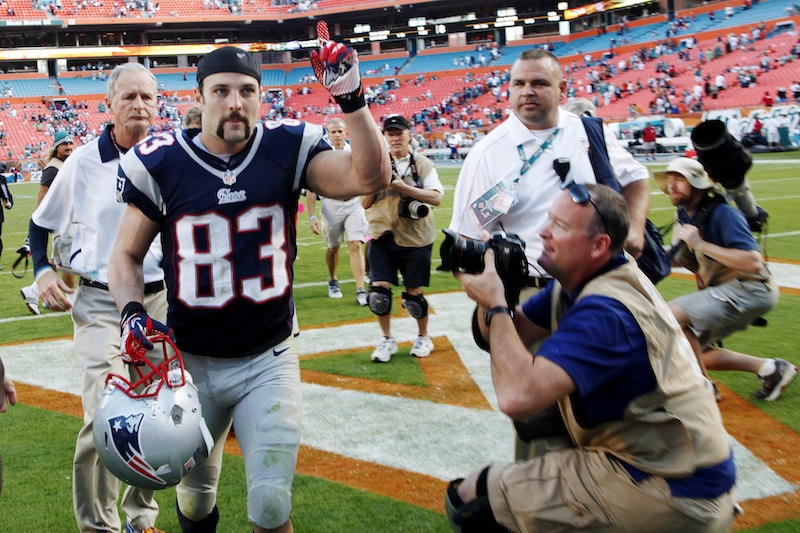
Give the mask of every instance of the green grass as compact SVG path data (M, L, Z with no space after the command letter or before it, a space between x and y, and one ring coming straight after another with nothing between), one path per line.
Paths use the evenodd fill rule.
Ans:
M360 351L320 358L301 360L301 368L324 373L343 376L381 381L390 383L403 384L423 387L429 385L414 357L407 357L410 348L401 346L391 365L373 364L370 360L371 351Z
M70 532L75 529L71 503L71 463L75 437L81 424L80 419L19 404L0 417L0 448L4 461L4 488L0 501L0 531ZM432 532L450 532L445 516L402 502L310 476L298 475L295 480L292 518L297 531L317 533ZM334 300L327 298L324 242L308 230L307 214L302 214L298 225L299 259L295 265L296 277L295 295L301 327L356 320L375 320L375 335L379 335L378 323L368 309L357 305L345 247L341 251L339 273L345 298ZM0 307L0 343L10 343L72 335L72 324L68 315L36 320L5 322L1 319L29 316L19 296L19 287L32 281L31 273L22 281L8 274L17 249L25 238L37 184L12 184L15 206L7 215L2 234L6 249L0 260L0 298L6 304ZM758 160L800 157L794 154L756 155L756 162L747 175L759 203L771 213L767 251L772 258L800 260L800 235L791 235L798 230L800 206L800 181L794 163L759 165ZM751 328L726 340L726 347L765 357L781 356L799 365L800 332L795 328L800 311L800 297L784 295L776 308L766 316L770 324L765 328ZM413 358L397 357L391 365L366 365L367 352L302 361L303 368L340 375L424 386L425 379ZM243 465L241 458L226 455L219 493L219 507L224 510L220 531L248 531ZM752 402L757 407L795 431L800 431L800 419L796 414L800 391L791 387L777 403ZM448 226L457 169L443 168L439 172L446 189L443 205L434 210L438 229ZM758 383L752 375L729 372L712 376L747 399ZM158 524L168 532L178 531L174 509L174 488L160 492L157 498L162 509ZM664 194L653 194L651 218L659 224L667 222L674 212ZM658 285L667 300L694 290L693 282L669 278ZM460 290L460 284L449 273L433 273L428 293ZM794 532L800 529L799 519L751 530L762 533ZM438 265L438 248L443 236L439 232L434 250L434 267ZM443 320L435 315L430 320Z
M78 418L19 404L2 418L1 440L4 466L4 486L0 501L0 531L61 533L75 530L71 498L72 453L76 435L82 424ZM297 475L294 482L293 523L296 531L333 533L413 531L422 532L447 531L447 520L443 515L385 497L309 476ZM225 455L217 506L223 511L219 532L251 531L247 517L243 459L237 456ZM159 527L170 533L180 531L174 511L176 491L172 488L157 492L157 500L160 507Z

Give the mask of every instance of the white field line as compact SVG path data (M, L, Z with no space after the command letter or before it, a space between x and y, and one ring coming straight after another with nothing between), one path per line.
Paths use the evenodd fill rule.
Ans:
M492 462L512 460L512 423L498 410L491 382L489 359L473 342L470 330L470 321L473 305L463 293L431 294L428 301L436 311L428 326L433 338L446 336L492 407L489 411L310 384L303 384L304 402L303 444L349 457L431 476L444 480L461 477ZM78 395L80 391L80 370L70 339L0 347L0 352L10 376L21 382ZM296 341L301 355L348 348L357 349L370 348L379 335L377 323L370 322L303 331ZM740 445L733 442L739 479L737 493L741 501L794 491L796 487L783 479ZM415 320L406 317L392 320L393 333L400 343L412 341L417 333Z

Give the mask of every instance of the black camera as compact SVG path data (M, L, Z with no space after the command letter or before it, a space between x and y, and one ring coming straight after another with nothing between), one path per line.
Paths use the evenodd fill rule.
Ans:
M442 271L456 271L476 274L483 272L485 267L484 260L484 255L487 248L491 248L495 254L495 266L499 276L503 281L508 305L513 308L518 302L519 295L522 288L528 285L528 263L525 253L525 243L517 234L510 234L500 231L493 232L489 241L485 243L481 241L465 238L448 229L443 229L445 238L440 248L441 265L436 269Z
M752 165L752 154L728 132L726 124L720 120L708 120L695 127L691 134L691 140L697 154L697 158L713 181L720 183L745 216L752 231L761 232L768 218L768 213L756 203L745 177L746 173Z
M398 216L416 220L427 217L431 209L426 204L409 196L402 196L398 206Z

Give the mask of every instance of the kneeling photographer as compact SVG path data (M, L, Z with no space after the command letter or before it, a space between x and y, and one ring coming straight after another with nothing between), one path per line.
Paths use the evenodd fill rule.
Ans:
M450 482L445 493L445 509L456 533L542 531L727 532L733 523L735 472L731 447L710 383L702 377L683 332L657 290L623 247L631 225L623 196L608 186L567 181L548 210L548 223L540 232L543 247L537 262L554 280L535 296L514 307L509 300L509 284L520 270L511 258L520 255L514 235L495 236L483 246L454 243L443 255L469 297L479 305L476 336L490 351L492 380L499 410L514 420L529 420L556 404L572 446L551 450L537 457L513 462L496 462ZM451 252L471 247L484 249L483 272L469 266ZM527 347L542 340L534 355Z
M405 289L402 293L403 307L417 321L419 332L409 354L416 357L427 357L433 349L433 344L427 332L428 306L421 288L429 286L432 249L436 234L435 221L430 209L441 204L444 189L434 165L426 156L410 152L411 133L408 121L400 115L391 115L385 120L383 130L390 151L392 168L392 180L387 188L373 195L363 196L362 201L370 225L371 241L368 254L371 272L371 283L368 298L369 307L377 316L383 335L371 357L372 362L389 362L397 350L397 343L391 333L390 320L393 299L392 286L398 286L398 270L401 274Z

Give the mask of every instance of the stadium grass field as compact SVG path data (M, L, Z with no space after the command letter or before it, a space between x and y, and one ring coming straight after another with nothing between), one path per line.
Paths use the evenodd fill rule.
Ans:
M436 329L436 351L424 361L406 357L410 343L404 342L390 365L371 365L368 355L380 331L370 311L357 305L344 247L338 270L345 299L327 299L323 241L308 230L307 214L301 214L298 226L299 259L296 263L295 293L302 332L297 342L306 347L301 359L308 425L329 421L326 431L349 445L334 451L319 443L315 427L304 438L295 480L292 519L297 532L449 532L441 498L447 479L438 467L439 455L466 453L479 465L511 456L491 449L490 442L506 442L506 435L491 437L492 427L506 427L500 415L499 426L480 426L469 413L493 414L497 406L484 377L474 372L479 356L466 353L471 342L464 316L459 283L448 274L434 273L428 293L432 302L431 326ZM4 484L0 502L0 532L74 532L71 499L71 462L75 436L81 424L80 397L59 386L48 387L34 376L45 372L69 381L76 367L71 346L72 322L67 314L29 315L19 295L19 287L32 281L30 272L23 281L9 275L15 252L25 236L38 184L12 184L15 206L7 215L3 235L5 251L0 262L0 355L18 386L20 402L0 418L0 452L3 456ZM800 460L800 417L797 413L800 388L793 384L776 403L755 402L749 395L759 385L752 375L728 372L712 376L721 385L723 418L731 435L789 488L772 495L747 499L735 529L742 531L800 532ZM760 155L747 175L759 203L771 214L766 250L771 261L791 272L800 264L800 177L791 154ZM780 356L800 365L800 333L796 326L800 310L800 282L783 285L780 304L767 316L769 326L737 334L726 340L726 347L766 357ZM218 502L222 515L219 532L248 531L243 465L234 439L228 440ZM450 166L439 169L446 191L443 205L434 211L439 229L447 226L458 169ZM174 488L158 493L162 511L157 525L168 532L179 531L174 511ZM667 299L695 289L689 276L677 272L658 286ZM444 406L465 417L423 427L407 421ZM653 184L651 218L661 225L671 218L674 209ZM765 470L739 470L743 485L758 487L772 482L760 477ZM398 433L365 432L377 419L400 428ZM321 402L321 391L340 391L339 406ZM402 334L403 312L395 305L398 327ZM414 466L402 467L407 456L418 458ZM399 461L364 459L397 455ZM358 332L353 339L342 339L344 332ZM438 263L439 235L434 255L434 268ZM463 465L462 475L473 469Z

